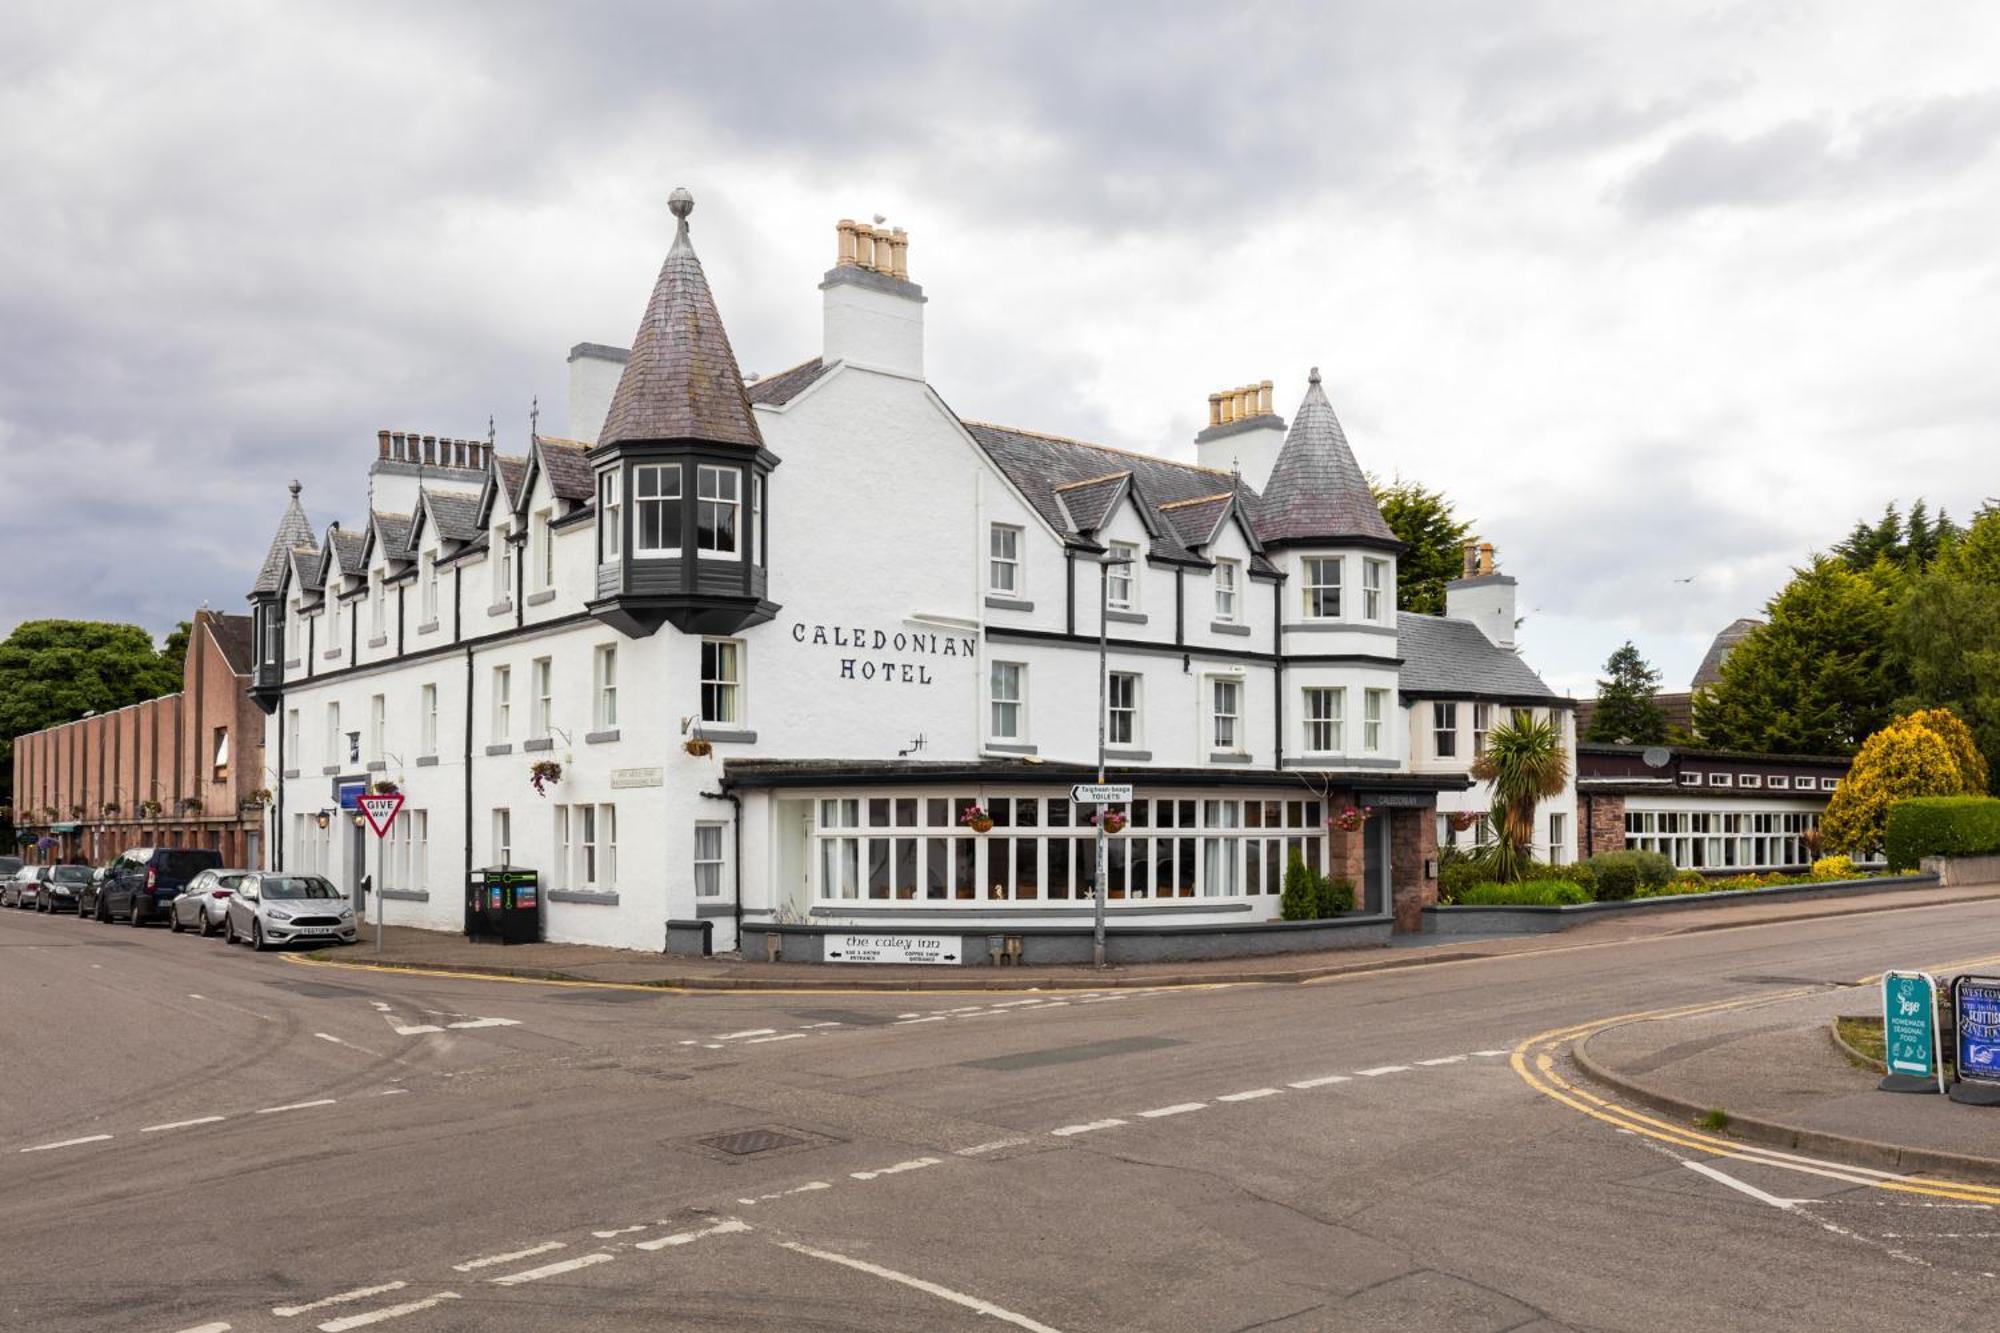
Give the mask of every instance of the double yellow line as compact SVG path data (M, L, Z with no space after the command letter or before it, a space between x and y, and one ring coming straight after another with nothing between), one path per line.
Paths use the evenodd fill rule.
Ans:
M1798 987L1790 990L1702 1004L1619 1015L1540 1033L1516 1046L1509 1061L1517 1074L1534 1090L1571 1109L1624 1132L1712 1156L1771 1166L1882 1190L2000 1206L2000 1186L1909 1176L1774 1150L1719 1137L1614 1102L1594 1094L1563 1078L1555 1066L1561 1049L1606 1028L1633 1021L1683 1018L1755 1006L1814 993L1814 987ZM1934 966L1933 973L1957 970L1995 961L1991 955ZM1857 986L1879 982L1879 974L1857 980Z

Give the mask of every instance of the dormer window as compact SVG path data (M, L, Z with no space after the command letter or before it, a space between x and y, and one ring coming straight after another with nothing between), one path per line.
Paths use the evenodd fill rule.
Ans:
M641 557L678 557L681 553L681 466L677 463L635 465L632 469L635 510L635 533L634 554Z
M698 550L704 558L736 558L740 553L741 470L734 468L703 464L698 466L697 521Z
M619 559L622 547L621 475L615 467L599 473L597 502L598 512L597 526L600 563Z
M1303 613L1307 619L1338 619L1341 613L1342 560L1337 557L1307 557L1302 560Z

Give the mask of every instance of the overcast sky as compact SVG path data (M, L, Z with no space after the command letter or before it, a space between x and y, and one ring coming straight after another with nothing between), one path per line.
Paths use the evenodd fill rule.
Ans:
M1890 500L1925 496L1961 516L1998 491L2000 10L1988 4L1598 3L1016 4L77 4L12 1L0 15L0 552L0 629L38 615L134 620L162 632L202 602L238 611L295 475L315 521L358 521L377 428L482 437L493 414L503 451L522 452L532 397L561 429L569 344L629 341L670 236L669 189L694 191L694 234L744 369L771 372L814 354L835 218L882 213L911 232L911 276L925 287L929 379L960 414L1189 458L1210 390L1271 377L1288 418L1316 364L1364 467L1446 490L1520 579L1526 656L1556 687L1587 695L1603 658L1629 635L1680 688L1715 629L1759 609L1793 565Z

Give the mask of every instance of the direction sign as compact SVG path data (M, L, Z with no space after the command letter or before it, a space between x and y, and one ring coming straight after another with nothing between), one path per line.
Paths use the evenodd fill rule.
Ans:
M914 964L945 965L958 963L963 955L963 936L838 934L825 936L822 955L826 962L873 964Z
M1943 1092L1942 1067L1937 1018L1937 985L1928 973L1891 971L1883 973L1883 1004L1886 1077L1882 1084L1883 1090Z
M1131 802L1134 798L1134 786L1130 784L1076 784L1072 786L1071 799L1074 804L1119 804Z
M405 799L401 792L387 794L366 794L357 798L357 803L372 830L378 838L386 838L397 814L403 806Z

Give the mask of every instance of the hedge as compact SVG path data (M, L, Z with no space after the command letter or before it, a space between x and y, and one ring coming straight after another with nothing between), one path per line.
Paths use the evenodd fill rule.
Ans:
M1670 859L1659 852L1635 850L1599 853L1583 863L1593 876L1596 898L1601 901L1616 901L1632 898L1641 891L1660 889L1675 877L1675 869Z
M2000 799L1974 796L1912 798L1894 803L1888 813L1886 839L1887 861L1892 870L1915 869L1925 856L1974 856L2000 854Z
M1592 900L1589 891L1574 882L1561 879L1538 879L1503 884L1490 882L1472 886L1460 892L1455 903L1462 906L1557 906L1582 904Z

